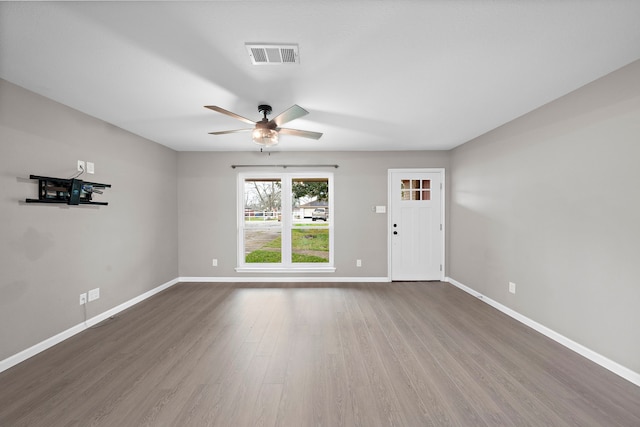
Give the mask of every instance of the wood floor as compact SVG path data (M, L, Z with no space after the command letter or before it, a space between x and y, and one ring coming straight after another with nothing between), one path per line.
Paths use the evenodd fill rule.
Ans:
M640 426L640 388L603 369L448 284L442 283L293 284L212 284L187 283L176 285L93 329L84 332L0 374L0 426L367 426L610 426Z

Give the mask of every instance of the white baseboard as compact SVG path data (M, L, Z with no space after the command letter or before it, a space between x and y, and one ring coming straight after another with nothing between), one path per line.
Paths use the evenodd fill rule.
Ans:
M525 316L493 300L449 277L445 277L445 281L474 296L500 311L531 328L564 346L636 385L640 387L640 374L615 362L596 352L572 340Z
M234 282L238 283L247 282L247 283L254 282L328 282L388 282L390 281L388 277L311 277L266 277L262 276L258 277L253 277L244 276L240 277L180 277L177 279L181 282L200 282L213 283Z
M119 305L70 328L1 361L0 362L0 373L43 351L59 343L116 314L156 294L161 291L179 283L179 280L176 278L138 296Z

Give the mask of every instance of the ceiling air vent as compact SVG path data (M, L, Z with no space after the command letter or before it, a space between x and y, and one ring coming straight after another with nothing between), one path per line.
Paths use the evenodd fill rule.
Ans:
M270 65L293 64L299 63L298 44L269 44L245 43L246 47L253 65Z

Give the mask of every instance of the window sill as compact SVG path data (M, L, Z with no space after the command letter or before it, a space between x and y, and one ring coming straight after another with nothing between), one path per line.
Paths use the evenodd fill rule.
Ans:
M265 267L262 266L258 267L238 267L234 270L239 273L334 273L337 268L329 266L323 267L279 267Z

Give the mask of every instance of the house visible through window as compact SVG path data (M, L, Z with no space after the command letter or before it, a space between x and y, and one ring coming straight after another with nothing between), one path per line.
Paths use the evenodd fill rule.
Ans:
M243 173L239 175L238 188L239 202L238 235L238 271L293 271L322 272L333 271L333 219L332 174L322 173L281 173L259 174Z

